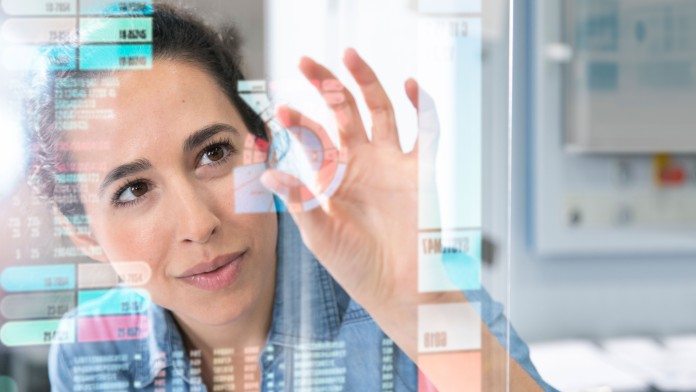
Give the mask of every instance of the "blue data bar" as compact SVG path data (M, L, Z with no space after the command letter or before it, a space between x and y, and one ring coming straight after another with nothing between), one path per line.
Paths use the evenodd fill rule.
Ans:
M10 267L4 270L0 276L0 283L5 291L11 292L32 291L52 291L74 289L76 281L75 276L75 264L65 264L63 265L23 266L15 267Z

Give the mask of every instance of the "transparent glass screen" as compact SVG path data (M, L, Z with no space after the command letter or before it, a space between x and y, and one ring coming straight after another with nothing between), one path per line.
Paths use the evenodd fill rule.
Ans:
M95 0L31 1L3 0L1 12L0 160L3 164L0 185L0 390L219 391L504 390L511 381L535 383L527 371L523 342L511 334L508 320L509 218L509 5L502 0L402 1L301 0L164 2Z

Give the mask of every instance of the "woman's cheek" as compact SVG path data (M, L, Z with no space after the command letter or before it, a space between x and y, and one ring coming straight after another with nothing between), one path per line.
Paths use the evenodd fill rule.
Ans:
M123 220L117 219L110 220L113 224L106 228L104 238L99 238L103 244L103 249L109 261L114 262L129 262L133 261L144 262L150 267L152 278L155 278L162 269L161 261L167 256L165 254L168 247L163 239L166 238L164 233L160 232L169 225L154 225L148 224L149 219L137 219L137 216L132 219Z

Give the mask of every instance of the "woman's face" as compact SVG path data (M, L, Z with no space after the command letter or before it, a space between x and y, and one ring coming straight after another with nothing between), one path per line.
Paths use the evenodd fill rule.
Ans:
M106 262L143 261L151 267L151 280L145 285L155 303L172 310L181 320L219 326L245 316L262 301L272 301L274 287L277 222L275 214L236 214L233 169L241 165L244 142L249 133L237 111L212 78L195 66L178 61L155 61L152 70L115 73L119 83L115 97L98 100L98 108L113 110L113 119L90 119L88 132L67 133L71 141L98 141L110 149L72 152L71 160L99 168L99 181L81 184L80 190L91 225L92 238L102 249Z

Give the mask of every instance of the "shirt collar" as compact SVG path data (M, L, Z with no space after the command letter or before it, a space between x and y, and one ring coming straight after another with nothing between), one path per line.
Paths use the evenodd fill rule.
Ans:
M158 305L150 303L147 312L150 325L150 333L147 338L140 340L138 346L139 361L134 361L134 380L136 388L150 385L162 370L166 368L171 372L176 372L178 376L188 381L190 369L189 361L181 335L171 313Z
M292 347L315 342L327 342L333 340L338 333L342 317L348 305L349 297L322 266L304 244L296 224L287 213L278 213L278 232L276 282L272 320L267 340L268 344L272 344ZM147 312L150 324L150 336L140 341L138 350L141 355L141 361L134 361L135 382L143 387L152 383L161 370L168 367L180 377L188 380L190 370L188 353L186 353L181 334L170 312L150 302Z
M268 339L269 343L290 346L315 342L324 342L332 340L338 332L342 315L348 302L348 297L317 260L304 244L296 225L288 213L278 213L278 233L276 282L273 318Z

